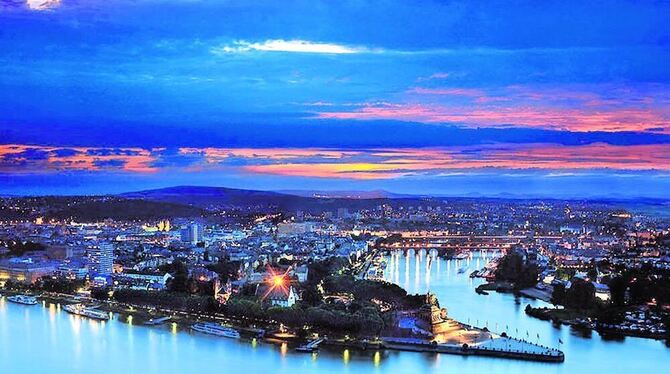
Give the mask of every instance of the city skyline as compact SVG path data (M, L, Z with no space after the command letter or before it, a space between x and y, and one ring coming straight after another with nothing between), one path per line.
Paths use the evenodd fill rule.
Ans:
M263 3L153 0L117 1L8 1L0 4L0 48L6 52L0 56L0 194L104 194L180 185L204 185L270 190L387 190L392 192L457 196L511 195L572 198L589 197L665 197L670 185L670 81L669 28L663 17L668 5L658 2L591 4L551 2L540 9L531 2L474 4L467 2L429 2L419 7L392 1L380 5L367 2L315 2Z

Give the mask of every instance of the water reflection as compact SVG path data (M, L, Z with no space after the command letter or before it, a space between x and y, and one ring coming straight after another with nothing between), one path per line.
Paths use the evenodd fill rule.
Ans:
M632 338L621 341L608 340L593 332L590 338L578 331L530 318L523 311L526 304L545 305L540 302L524 299L515 307L514 296L507 294L476 295L473 288L483 280L469 278L470 272L490 259L491 254L478 253L469 261L446 260L429 252L422 261L419 251L395 252L393 265L387 266L387 279L406 282L410 293L427 292L429 278L430 290L436 293L442 306L447 307L449 315L459 320L489 326L494 330L503 330L518 337L528 337L545 345L557 346L559 337L564 343L559 347L566 352L566 362L560 365L521 361L393 351L372 351L364 352L325 348L318 354L306 355L295 353L285 343L279 347L254 340L233 340L193 334L180 330L176 323L153 327L127 323L126 317L105 322L98 322L65 313L58 305L49 304L47 308L15 305L0 297L0 373L41 373L45 372L74 374L103 373L142 373L211 372L214 365L225 365L226 370L253 373L272 372L298 374L318 372L374 372L382 374L429 373L476 373L499 374L544 372L574 374L600 372L614 373L647 371L670 366L670 350L661 342ZM418 263L419 285L413 283ZM459 266L468 266L468 272L458 273Z
M373 362L375 367L379 367L381 363L381 353L378 351L376 351L373 356Z

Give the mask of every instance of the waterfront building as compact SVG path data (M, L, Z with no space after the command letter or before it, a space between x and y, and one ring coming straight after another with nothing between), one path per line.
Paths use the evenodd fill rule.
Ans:
M297 294L293 286L289 286L288 288L283 287L271 286L260 284L256 290L256 296L262 299L262 301L272 306L287 307L291 307L297 302Z
M0 261L0 282L4 283L5 281L9 280L18 282L31 284L35 282L41 277L51 275L55 272L56 266L54 262L48 261L35 261L31 258L12 258L10 259Z
M125 272L114 277L114 283L116 287L140 290L162 290L166 288L167 282L173 277L168 273L151 274L138 272Z

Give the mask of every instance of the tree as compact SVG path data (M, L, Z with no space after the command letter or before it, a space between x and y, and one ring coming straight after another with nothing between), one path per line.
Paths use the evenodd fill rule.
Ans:
M566 290L565 285L561 283L555 286L554 287L551 299L552 304L557 305L563 305L565 304L566 296Z
M588 282L578 278L573 280L571 287L567 290L565 302L565 305L573 308L582 309L590 309L594 307L596 303L595 291L595 287L592 282Z
M534 286L537 282L539 274L539 270L537 266L524 260L524 256L522 252L518 250L512 250L502 257L498 264L495 275L497 279L507 281L514 282L517 288L522 288Z
M174 270L171 274L172 274L173 278L171 278L168 284L168 290L175 292L188 292L188 268L180 260L176 260L171 264Z
M625 306L625 294L627 287L627 282L622 276L618 276L611 279L609 283L609 286L611 298L611 303L616 306Z

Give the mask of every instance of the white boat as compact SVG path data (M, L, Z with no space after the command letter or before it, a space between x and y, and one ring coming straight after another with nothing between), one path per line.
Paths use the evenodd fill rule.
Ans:
M191 329L195 331L207 334L223 337L238 339L241 337L238 331L229 327L223 326L217 323L197 323L193 325L192 324Z
M25 295L16 295L7 297L8 301L20 304L29 305L36 305L38 302L36 298L37 297Z
M94 319L101 320L109 320L109 313L85 307L83 304L71 304L69 305L65 305L63 308L66 312L77 315L83 316Z

